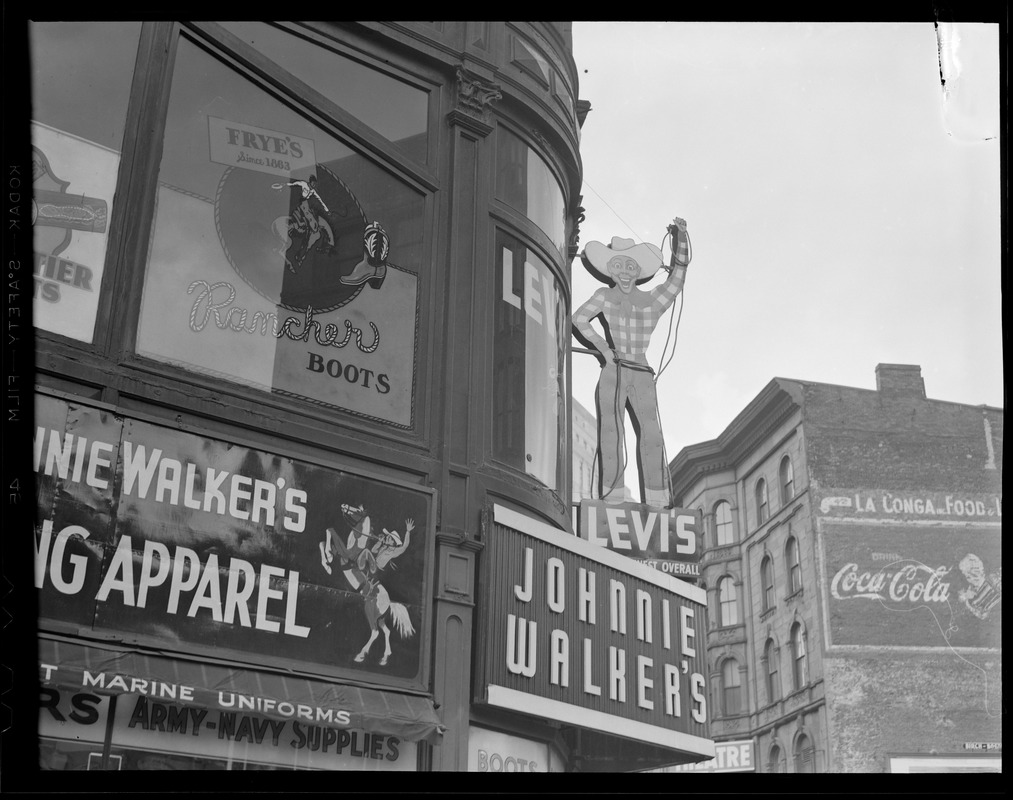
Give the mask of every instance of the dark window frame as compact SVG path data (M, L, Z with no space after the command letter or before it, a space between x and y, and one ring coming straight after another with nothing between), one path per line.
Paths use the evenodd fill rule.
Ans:
M721 709L724 716L731 716L741 714L744 709L742 690L743 684L739 664L735 658L729 657L722 662L721 669ZM735 679L736 683L730 683L727 679L729 669Z
M787 589L789 596L802 589L802 573L800 555L800 547L798 538L793 535L787 539L785 546L786 576L787 574Z
M738 600L738 591L734 577L730 575L726 575L718 580L718 597L719 619L721 627L728 627L740 624L740 618ZM725 597L725 586L730 590L730 597ZM726 608L732 610L726 616Z
M761 477L757 480L754 490L756 509L756 523L758 527L764 524L769 518L769 500L767 486L765 479Z
M786 454L782 459L779 466L780 492L782 506L787 504L795 497L794 482L794 471L792 462L790 456Z
M731 504L728 500L721 499L715 503L712 510L712 516L714 528L714 540L715 546L727 546L735 543L736 539L734 523L734 517ZM727 509L728 517L724 522L718 519L719 510ZM722 542L722 533L727 531L727 539Z
M760 566L762 601L762 610L766 611L774 607L776 603L773 560L769 554L764 554Z
M119 169L93 341L89 343L38 330L37 363L43 384L114 404L125 391L142 403L166 404L229 421L239 412L251 418L253 427L283 431L282 436L314 447L326 443L330 449L358 451L365 441L375 443L383 453L385 440L391 442L390 459L412 471L426 471L429 461L431 383L435 378L430 343L438 336L437 281L432 278L437 246L436 220L441 209L439 163L443 137L440 121L447 79L434 69L400 59L392 49L368 57L354 47L361 37L344 28L337 29L342 40L327 41L326 47L428 91L429 163L418 162L232 34L211 22L145 22L142 29L127 108ZM147 359L134 353L144 273L155 214L155 198L177 48L183 37L360 154L422 195L424 205L422 257L418 277L418 322L413 393L415 408L413 425L407 430L335 409L323 408L201 373ZM319 36L328 23L314 25L313 35ZM311 31L288 31L305 37Z

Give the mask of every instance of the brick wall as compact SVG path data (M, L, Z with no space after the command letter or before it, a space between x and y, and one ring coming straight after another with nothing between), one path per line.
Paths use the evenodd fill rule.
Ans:
M950 652L930 655L891 657L885 654L825 659L824 676L828 686L827 701L835 772L887 772L889 754L909 753L964 754L963 742L1002 741L1001 691L1001 658L997 653L987 657Z

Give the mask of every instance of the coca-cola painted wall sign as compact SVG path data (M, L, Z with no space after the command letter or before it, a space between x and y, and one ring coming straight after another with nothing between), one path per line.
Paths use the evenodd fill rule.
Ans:
M825 521L823 528L830 644L834 646L976 648L1001 648L1001 539L999 529L976 530L948 525L929 527L844 524Z

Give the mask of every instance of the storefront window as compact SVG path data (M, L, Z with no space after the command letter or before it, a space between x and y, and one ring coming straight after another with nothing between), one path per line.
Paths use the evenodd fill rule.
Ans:
M39 766L43 771L224 770L310 770L415 771L418 744L392 736L338 728L295 720L284 721L241 712L203 708L156 700L140 695L121 694L113 697L46 687L43 691L39 722Z
M417 160L426 162L427 152L428 94L402 81L377 71L319 45L297 38L292 34L265 23L244 21L219 23L228 30L266 55L285 69L369 126Z
M565 212L564 195L556 178L543 159L520 138L501 126L497 134L497 160L496 197L525 215L547 235L562 256L566 255L565 238Z
M418 274L421 267L424 198L186 38L179 43L171 92L136 347L138 354L194 371L408 428L412 425L418 308Z
M496 296L494 322L493 439L496 458L535 477L550 489L558 489L561 458L567 453L565 406L566 395L565 347L567 340L567 311L559 286L547 264L517 239L502 231L496 231Z
M32 100L31 140L32 144L34 327L87 342L93 339L129 93L137 52L140 22L44 22L30 24Z

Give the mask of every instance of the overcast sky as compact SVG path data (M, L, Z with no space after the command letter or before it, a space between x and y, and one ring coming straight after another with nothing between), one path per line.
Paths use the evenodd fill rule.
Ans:
M773 377L781 377L874 389L877 363L919 364L930 399L1004 406L1001 327L998 25L962 23L943 29L946 92L941 82L937 32L932 23L725 23L574 22L573 33L580 97L592 104L582 130L584 221L579 245L620 236L660 244L674 216L687 219L693 248L674 357L657 382L668 460L684 446L715 438ZM573 397L593 411L598 368L592 356L573 354ZM577 260L573 264L573 305L580 306L599 286ZM647 359L657 370L670 323L667 314L655 331ZM635 472L626 479L637 496Z

